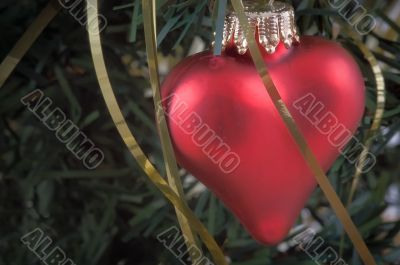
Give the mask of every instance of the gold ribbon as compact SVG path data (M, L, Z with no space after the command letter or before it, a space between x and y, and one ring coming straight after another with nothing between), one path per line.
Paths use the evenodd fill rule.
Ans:
M196 231L212 255L215 263L219 265L227 265L224 255L218 245L201 222L197 218L189 208L174 191L170 187L151 163L143 152L129 128L118 104L112 88L106 68L103 54L101 44L98 19L98 7L97 0L87 0L93 8L87 8L88 19L96 22L91 24L92 28L89 32L89 38L92 56L98 81L105 101L112 118L124 142L140 166L152 182L175 207L186 217L194 231Z
M294 120L287 107L283 101L277 89L268 73L267 69L258 46L255 40L254 33L250 29L247 18L245 14L243 5L241 0L232 0L232 2L234 9L238 15L241 26L246 30L246 38L249 45L249 49L255 65L270 97L289 131L296 142L300 150L302 155L315 176L317 181L339 219L342 223L344 228L364 263L368 265L376 265L373 257L360 234L351 219L346 209L330 183L328 179L308 145L304 137L298 128Z
M178 168L171 141L163 109L161 103L160 82L158 70L158 64L156 38L156 7L155 0L143 0L142 2L144 26L145 38L151 86L153 91L153 98L156 115L156 119L159 126L157 126L160 137L162 150L165 163L168 180L168 182L173 191L180 197L185 204L183 188L179 176ZM197 241L188 221L179 211L175 206L175 208L177 217L183 234L186 235L188 248L191 246L197 246Z
M370 64L375 77L377 98L376 110L372 124L365 137L364 142L364 147L359 157L360 165L363 165L367 156L375 135L380 127L381 123L384 113L386 98L385 93L385 84L383 75L380 67L376 58L373 54L363 42L358 39L352 31L348 30L346 31L353 39L355 43L359 48L363 54L365 58ZM356 167L356 172L354 176L350 192L347 203L348 207L352 201L362 173L360 167Z
M193 230L197 232L214 258L216 264L227 264L224 256L220 248L204 226L187 206L161 176L142 151L127 125L114 95L105 65L99 34L97 0L87 0L96 8L88 10L88 19L97 21L93 31L89 35L92 54L98 80L105 100L113 120L122 138L132 154L150 179L173 205L187 218ZM268 74L266 67L251 32L247 31L246 37L249 43L249 47L255 64L270 96L285 123L299 147L303 156L314 173L321 188L324 192L365 264L375 265L375 261L357 230L346 210L332 187L327 178L297 127L287 108ZM42 11L16 44L0 65L0 88L2 86L25 54L40 34L60 10L60 5L52 0ZM372 66L377 85L377 107L373 123L366 137L367 141L366 150L370 148L372 137L379 127L382 117L385 103L384 82L381 70L374 56L361 41L354 40ZM247 25L247 20L240 0L231 0L242 25ZM357 183L352 185L357 187Z
M22 58L33 44L38 37L41 33L53 19L59 11L61 7L57 2L52 0L46 6L28 28L9 53L6 57L2 62L0 66L0 87L2 87L7 79L11 74Z
M377 93L376 102L376 109L373 121L371 126L366 135L364 139L364 146L358 160L360 165L364 165L366 159L374 137L380 127L382 119L384 114L386 98L385 91L385 84L383 74L378 62L376 58L373 54L363 42L359 40L358 36L354 32L348 28L348 26L341 23L344 27L346 32L353 40L363 54L365 58L371 66L374 76L376 84L376 95ZM348 208L352 202L362 174L360 167L356 167L356 171L354 175L346 205ZM342 254L344 245L344 234L342 233L340 241L340 249L339 253Z

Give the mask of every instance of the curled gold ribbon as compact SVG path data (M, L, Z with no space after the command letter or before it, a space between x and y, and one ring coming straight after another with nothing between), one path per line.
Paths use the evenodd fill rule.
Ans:
M165 165L169 184L174 191L182 200L185 203L183 190L179 175L177 164L172 145L163 109L161 105L160 80L158 70L158 64L156 38L156 7L155 0L143 0L142 2L144 26L145 38L151 86L153 91L153 98L156 115L156 119L159 126L157 126L160 137L163 156L165 161ZM191 246L197 246L196 238L185 216L181 214L179 210L175 208L179 223L181 227L182 233L186 236L188 248Z
M188 207L161 176L142 151L127 125L113 92L104 61L99 34L97 0L87 0L96 8L88 10L89 20L95 20L96 24L91 34L89 34L91 50L98 80L105 100L113 120L121 136L138 163L152 181L166 197L188 220L194 231L198 233L213 256L216 264L227 264L224 256L221 250L207 230ZM375 261L350 218L348 214L308 146L304 138L301 134L268 74L266 67L252 35L248 31L246 35L254 62L268 92L289 130L299 146L302 154L310 167L315 174L318 182L328 199L365 264L375 265ZM51 1L35 20L0 65L0 87L1 87L24 55L44 29L59 11L60 6ZM369 142L379 126L384 109L385 100L383 76L374 56L362 43L355 41L372 66L376 78L377 88L377 108L372 126L367 136ZM232 0L234 6L242 25L246 25L247 21L240 0ZM370 146L371 142L366 146Z
M11 74L22 58L33 44L38 37L41 33L53 19L59 11L61 7L57 2L52 0L46 6L32 23L15 45L6 57L2 62L0 66L0 88L2 87L7 79Z
M101 43L98 19L98 7L97 0L87 0L92 8L87 8L88 19L96 22L91 24L92 28L89 32L89 39L91 51L97 77L105 102L118 131L129 150L145 173L153 183L163 194L188 220L192 228L201 238L213 257L216 264L221 265L227 265L224 255L212 236L208 232L207 230L190 209L174 191L162 177L148 159L138 144L135 138L129 128L118 104L112 88L110 80L106 68Z
M386 98L385 93L385 84L383 75L380 67L376 58L373 54L363 42L358 39L352 31L348 30L346 31L353 39L355 43L361 51L368 62L371 66L374 74L376 85L376 95L377 93L376 102L376 109L373 121L371 127L368 131L365 137L364 142L364 147L360 155L359 160L361 165L363 165L373 141L373 137L375 136L377 132L380 127L381 123L384 113ZM360 178L362 174L360 167L356 167L356 171L354 176L347 203L348 207L352 201L356 191Z
M286 105L283 101L277 89L268 73L267 69L258 46L255 40L254 33L250 30L248 20L245 14L243 5L241 0L231 0L232 4L239 18L242 28L246 29L246 39L249 45L249 49L254 63L268 93L286 126L299 148L302 155L315 176L317 181L333 209L343 225L346 232L351 240L364 263L368 265L376 265L375 261L364 241L350 217L346 209L343 205L313 153L307 144L306 140L298 128Z
M380 67L376 58L370 50L366 46L363 42L359 40L358 36L345 25L344 27L346 32L353 40L363 54L365 58L371 66L374 75L376 86L376 109L372 124L366 135L364 139L364 146L362 151L359 157L360 165L363 165L366 159L374 137L380 127L384 112L386 100L385 89L385 84L383 75ZM356 166L356 171L354 175L346 205L348 208L352 202L362 174L361 168ZM344 241L344 234L342 234L340 241L340 255L343 251Z

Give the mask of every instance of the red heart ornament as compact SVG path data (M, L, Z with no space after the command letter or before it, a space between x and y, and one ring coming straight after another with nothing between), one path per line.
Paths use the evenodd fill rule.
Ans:
M227 49L222 56L215 57L209 51L186 58L167 77L162 87L163 106L166 112L167 120L177 159L180 165L185 168L215 193L238 218L252 236L259 242L270 245L276 244L284 239L316 186L316 181L270 98L248 52L241 56L231 49ZM303 37L300 44L289 49L280 44L274 54L262 53L271 77L313 152L326 172L330 168L340 153L341 148L348 140L356 129L363 114L365 90L363 79L358 67L350 55L339 44L317 37Z

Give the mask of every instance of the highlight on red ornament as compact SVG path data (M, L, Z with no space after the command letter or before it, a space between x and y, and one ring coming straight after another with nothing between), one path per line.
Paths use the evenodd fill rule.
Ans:
M161 108L165 110L165 115L170 119L168 120L178 127L181 132L190 138L193 144L201 150L203 154L207 156L210 161L219 166L219 168L223 173L228 174L232 173L240 164L240 158L238 154L232 151L232 148L227 144L224 141L208 124L204 122L201 116L195 112L189 111L189 103L182 100L179 95L174 94L170 94L159 103Z

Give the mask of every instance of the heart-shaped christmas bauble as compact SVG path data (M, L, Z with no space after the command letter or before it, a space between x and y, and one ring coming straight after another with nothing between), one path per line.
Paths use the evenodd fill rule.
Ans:
M208 52L201 53L185 59L171 72L164 82L162 88L163 103L173 144L179 164L186 169L214 192L237 217L254 238L263 244L275 244L284 239L316 186L316 181L268 94L248 52L242 55L229 48L222 55L217 57ZM363 114L365 90L363 79L358 67L350 55L339 44L317 37L303 37L299 45L286 49L281 43L274 54L263 53L264 59L271 77L313 152L326 172L330 168L357 127Z

